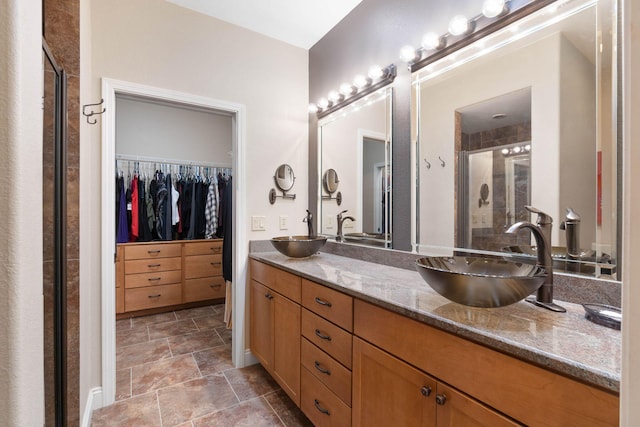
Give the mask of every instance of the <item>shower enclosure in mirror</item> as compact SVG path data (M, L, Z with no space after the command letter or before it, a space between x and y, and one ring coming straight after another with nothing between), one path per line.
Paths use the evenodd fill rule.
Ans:
M339 205L331 198L323 197L322 183L318 191L320 210L319 233L335 238L341 229L341 241L387 247L391 247L391 186L392 182L391 163L391 114L392 88L385 87L321 119L318 127L320 171L333 171L339 178L341 201ZM355 221L347 220L342 223L342 228L338 227L340 213L344 216L355 217ZM319 182L324 182L321 176Z
M416 252L445 256L457 253L479 253L535 261L531 237L525 233L513 235L504 234L510 225L521 220L536 221L524 207L530 204L553 217L552 240L555 270L616 280L619 274L620 243L616 237L619 225L618 203L617 128L615 109L617 102L614 2L607 0L560 0L413 73L412 131L415 142L416 192ZM569 254L566 241L579 235L580 248ZM580 227L562 227L576 212Z

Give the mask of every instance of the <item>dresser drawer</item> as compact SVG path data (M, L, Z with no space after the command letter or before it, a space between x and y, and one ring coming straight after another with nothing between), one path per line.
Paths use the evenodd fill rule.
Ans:
M116 288L116 313L119 314L124 312L125 310L125 291L124 287L120 287Z
M220 276L222 273L222 259L221 255L195 255L193 256L189 256L184 258L185 277L186 279L207 277L216 276Z
M181 304L181 283L176 284L130 289L125 289L125 307L126 311L133 311L161 307L178 304Z
M190 302L213 299L224 298L226 290L224 280L221 276L215 276L217 277L207 278L189 279L185 280L183 292L183 298L184 302Z
M347 369L327 354L303 337L301 344L301 364L313 375L324 384L346 404L351 406L352 375L350 370Z
M181 243L159 243L157 244L134 244L125 246L125 252L124 256L125 260L140 259L167 258L166 257L181 257Z
M351 408L343 402L323 384L314 377L304 366L301 370L301 408L303 412L309 419L315 427L338 427L351 425Z
M116 288L124 288L124 262L123 249L121 246L117 246L115 262L116 286Z
M306 308L334 323L346 330L352 332L353 330L353 298L340 292L304 279L302 281L302 305Z
M183 255L189 256L192 255L205 255L222 254L222 239L217 239L215 240L197 241L183 242Z
M311 312L303 308L302 313L301 333L304 337L345 366L350 369L352 362L352 334L344 330Z
M170 258L147 259L131 260L125 261L125 274L149 273L173 270L181 270L182 257L172 257Z
M177 283L181 282L181 270L175 270L173 271L168 271L153 273L145 273L125 275L125 288L131 288L144 287Z

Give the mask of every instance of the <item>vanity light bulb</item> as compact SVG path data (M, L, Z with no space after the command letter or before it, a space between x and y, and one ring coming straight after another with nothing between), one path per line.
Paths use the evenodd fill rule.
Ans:
M422 41L422 47L427 50L441 49L446 45L446 40L435 32L428 32L423 36Z
M319 108L317 104L311 103L308 106L308 111L313 114L318 112L319 110Z
M513 148L513 152L516 154L520 153L522 149L520 148L522 147L517 146Z
M341 94L336 91L330 91L328 95L329 100L333 102L334 104L338 102L343 98Z
M482 10L482 14L488 18L494 18L504 14L508 11L505 0L485 0L483 4Z
M379 66L375 65L369 68L368 75L372 80L380 79L379 78L383 77L384 73L384 70Z
M329 105L329 101L325 98L323 98L318 101L318 106L322 109L326 109Z
M501 151L504 156L508 155L509 153L509 149L505 148L504 147Z
M525 146L525 149L528 153L531 149L531 146L532 145L528 144Z
M465 16L461 15L455 15L451 20L449 24L448 29L450 34L456 36L462 35L468 33L470 30L470 25L468 20Z
M354 87L351 85L347 83L343 83L340 87L340 93L341 93L346 96L348 96L354 93Z
M409 63L413 63L417 58L416 49L411 46L407 45L407 46L402 47L400 53L400 59L405 62Z
M362 75L357 75L354 79L354 86L359 89L363 88L370 84L371 82L368 78Z

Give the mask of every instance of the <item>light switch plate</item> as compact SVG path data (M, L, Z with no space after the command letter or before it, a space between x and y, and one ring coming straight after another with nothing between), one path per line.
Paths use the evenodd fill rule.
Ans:
M288 215L280 215L279 220L279 226L280 230L288 230Z
M324 227L328 229L333 229L334 227L334 216L330 215L327 215L325 218Z
M265 222L266 224L265 217L263 216L252 216L252 223L251 221L252 227L252 231L265 231L266 227Z

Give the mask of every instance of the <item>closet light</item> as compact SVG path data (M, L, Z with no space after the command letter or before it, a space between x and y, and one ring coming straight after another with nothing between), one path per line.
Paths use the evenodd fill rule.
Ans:
M485 17L490 18L494 18L505 14L509 12L509 6L505 0L485 0L482 9L482 13Z
M448 30L450 34L456 36L463 35L469 33L472 29L471 25L468 19L463 15L455 15L449 23Z
M441 36L434 32L428 32L423 36L422 41L422 47L427 50L435 50L444 48L446 45L446 38Z

